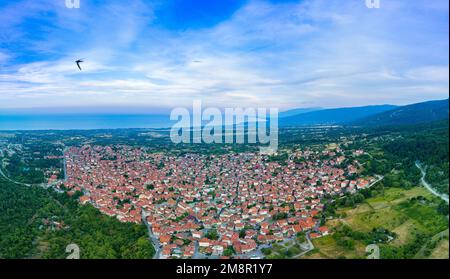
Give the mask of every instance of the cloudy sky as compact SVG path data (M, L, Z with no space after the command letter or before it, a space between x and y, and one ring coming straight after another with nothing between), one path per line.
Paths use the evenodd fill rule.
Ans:
M142 107L157 109L192 105L193 99L201 99L205 105L224 107L239 106L277 107L282 110L297 107L333 107L375 104L405 104L427 100L449 98L449 9L447 0L382 0L380 9L368 9L364 0L248 0L148 0L118 1L82 0L80 9L67 9L64 0L0 0L0 109L35 108L106 110L110 108L132 111ZM84 58L83 71L79 71L74 61Z

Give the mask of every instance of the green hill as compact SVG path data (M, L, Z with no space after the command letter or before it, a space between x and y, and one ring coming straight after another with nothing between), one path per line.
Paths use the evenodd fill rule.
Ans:
M361 119L357 120L351 124L366 126L412 125L448 119L449 113L449 99L444 100L431 101L403 106L384 112Z
M344 124L353 122L363 118L378 114L396 108L396 106L390 105L373 105L375 106L352 107L347 108L343 108L327 109L304 113L301 114L283 118L280 119L280 125L285 126L296 126L319 125Z

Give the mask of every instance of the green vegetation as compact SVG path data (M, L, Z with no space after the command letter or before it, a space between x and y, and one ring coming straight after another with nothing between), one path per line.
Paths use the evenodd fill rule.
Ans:
M272 217L273 220L275 221L285 219L288 217L288 214L284 212L282 212L280 213L274 214Z
M300 242L294 240L288 242L283 245L277 243L273 244L272 248L268 248L262 249L263 254L264 254L267 259L287 259L295 257L304 252L300 246Z
M446 121L421 125L405 128L393 128L393 130L382 131L376 130L365 140L353 144L352 147L363 147L370 150L369 152L372 156L361 157L361 161L364 163L366 173L386 174L386 185L394 187L399 187L410 188L418 184L420 177L420 171L415 167L415 162L419 161L427 167L427 174L426 178L429 183L440 192L448 194L449 164L449 129L448 120Z
M64 251L67 245L74 243L80 247L80 258L151 258L154 253L154 249L148 240L145 226L128 223L121 223L115 218L104 215L91 206L80 206L74 197L70 197L65 194L59 194L53 191L35 187L29 187L13 185L0 178L0 258L65 258L68 254Z
M317 250L308 254L305 258L365 258L365 246L375 243L380 246L381 258L392 259L426 258L439 248L436 253L441 257L446 256L441 251L446 249L448 259L448 247L443 247L445 239L441 235L443 231L448 231L448 222L446 212L441 210L443 206L441 200L433 196L425 189L421 187L414 187L409 189L386 187L383 182L370 190L370 197L352 206L345 207L345 203L341 203L337 206L329 205L326 225L332 228L332 234L312 241ZM435 238L436 234L442 237Z
M226 248L223 253L224 256L228 256L229 257L233 255L234 253L235 255L235 251L233 247L231 246L230 246Z
M209 229L205 236L205 237L211 240L218 240L219 238L219 236L217 230L213 229Z
M387 230L382 227L373 228L371 231L367 232L356 231L347 225L342 224L335 228L335 232L333 233L333 237L336 241L338 245L344 246L346 248L350 249L354 248L349 246L352 240L362 241L363 243L367 245L375 243L387 243L391 239L395 238L396 234ZM347 240L350 242L341 242Z
M337 198L327 197L325 210L320 217L323 224L333 228L333 234L312 240L316 248L305 256L315 258L365 258L365 245L376 242L380 245L382 258L430 258L448 257L448 204L435 198L419 185L420 172L414 165L418 159L427 169L426 181L441 192L448 193L448 145L448 121L404 127L364 128L342 127L301 127L293 129L280 128L280 152L267 160L283 164L292 150L308 148L313 151L321 151L327 148L343 147L347 159L339 167L343 169L354 159L359 160L361 175L383 175L384 179L371 188ZM76 200L80 192L70 197L37 187L26 187L14 185L0 178L0 258L66 258L65 247L72 242L80 246L82 258L150 258L155 252L147 238L145 226L119 222L114 218L102 214L92 206L80 206ZM65 146L79 146L86 143L112 146L124 144L142 148L143 152L151 153L163 151L178 157L188 153L215 154L258 151L258 145L240 144L185 144L175 145L170 142L167 131L157 131L159 137L149 137L139 129L120 130L47 132L43 131L19 132L2 140L14 146L14 152L0 152L0 166L7 175L17 181L35 184L44 182L48 176L44 170L57 171L62 168L60 159L49 159L49 156L61 156ZM276 244L273 249L264 249L263 253L269 258L289 258L299 254L299 244L305 241L305 235L299 235L289 246ZM367 154L350 159L355 149L363 149ZM206 237L217 240L217 231L209 230ZM273 221L286 218L286 213L279 213L273 216ZM295 163L302 164L306 162L306 158L295 158ZM233 249L226 249L224 255L234 255ZM119 207L130 201L126 199L118 201ZM156 185L148 184L146 189L154 190ZM211 177L206 181L212 185L216 183ZM277 169L272 175L277 175L283 170ZM156 203L166 203L166 199L161 199ZM447 237L441 233L447 230ZM245 228L240 234L245 235ZM112 137L104 137L105 133Z

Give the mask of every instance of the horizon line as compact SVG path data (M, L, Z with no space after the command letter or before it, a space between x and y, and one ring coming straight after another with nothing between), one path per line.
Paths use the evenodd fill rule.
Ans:
M90 106L72 106L68 107L44 107L22 108L0 108L0 115L60 115L138 115L142 115L165 116L170 115L171 110L180 107L191 109L191 106L156 107L138 106L101 106L97 108ZM323 110L350 108L356 108L374 106L393 106L398 107L435 101L442 101L449 100L449 97L442 99L428 99L423 101L411 103L397 104L384 103L380 104L370 104L350 106L335 107L317 106L294 107L285 109L278 111L281 113L299 109L316 109L316 111ZM248 108L257 107L259 106L235 106L234 108L240 107L243 108ZM216 107L222 110L229 107ZM143 111L147 109L153 111ZM204 106L208 108L213 106Z

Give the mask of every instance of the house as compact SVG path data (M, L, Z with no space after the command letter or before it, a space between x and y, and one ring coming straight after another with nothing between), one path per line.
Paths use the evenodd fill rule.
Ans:
M255 241L250 239L248 240L246 240L246 244L242 245L241 244L241 249L242 253L247 253L252 251L256 249L257 247L257 245Z
M213 251L213 255L221 256L223 254L224 248L223 246L219 244L216 244L212 247Z
M202 247L209 247L210 245L210 240L206 238L201 238L203 239L199 240L199 246Z
M86 196L81 196L79 199L80 203L83 205L84 205L89 202L90 202L90 198Z
M310 236L313 240L314 239L321 237L322 235L318 233L311 233Z
M318 228L318 229L323 237L324 236L325 236L329 234L329 230L327 226L322 226Z
M170 242L171 238L171 236L169 235L161 235L159 238L160 243L164 245L168 244Z

